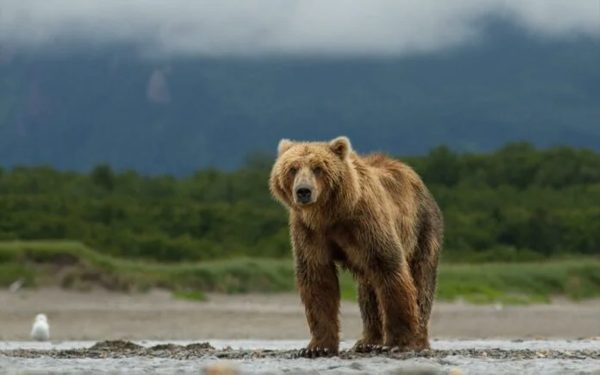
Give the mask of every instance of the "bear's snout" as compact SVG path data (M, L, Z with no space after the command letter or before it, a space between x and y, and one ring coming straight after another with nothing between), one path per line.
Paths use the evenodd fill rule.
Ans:
M312 190L310 187L306 186L301 186L296 189L296 193L297 201L302 204L307 204L311 202L312 198Z

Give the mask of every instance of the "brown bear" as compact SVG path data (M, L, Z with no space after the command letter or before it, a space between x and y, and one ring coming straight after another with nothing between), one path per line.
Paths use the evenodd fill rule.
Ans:
M360 156L354 152L347 137L339 137L329 142L293 142L284 138L278 145L278 156L270 175L270 189L274 197L288 208L291 239L295 261L296 281L305 310L312 338L308 346L300 351L301 356L315 357L336 354L339 348L339 313L340 295L336 264L351 271L358 281L359 304L364 327L362 337L354 346L355 351L384 350L421 350L429 347L428 336L428 324L435 290L438 259L442 243L443 221L440 209L416 172L405 164L380 154Z

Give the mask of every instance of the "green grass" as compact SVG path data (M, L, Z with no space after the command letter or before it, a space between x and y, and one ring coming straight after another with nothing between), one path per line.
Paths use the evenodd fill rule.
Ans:
M68 288L84 289L99 285L108 289L125 291L142 290L157 287L173 290L176 297L194 300L203 300L206 292L243 293L250 292L281 292L294 290L293 266L291 259L266 259L240 258L191 263L162 264L120 259L101 254L77 242L63 241L13 241L0 243L0 286L6 286L18 279L23 279L26 286L57 285ZM547 302L554 296L561 295L577 300L600 296L600 258L575 258L574 259L516 263L495 263L467 264L445 263L440 266L437 298L443 300L453 300L461 298L474 303L487 303L496 301L513 304L518 303ZM340 276L342 298L356 299L355 281L344 271Z
M230 293L237 293L266 291L271 292L292 290L294 285L291 261L282 260L241 258L190 263L163 264L114 258L94 251L78 242L66 241L13 241L0 243L0 270L5 271L0 279L0 285L5 286L22 277L26 282L26 286L56 285L82 289L97 285L113 290L145 290L151 287L160 287L178 291L208 291Z
M194 301L204 301L207 299L205 294L201 291L195 290L183 290L181 291L174 291L173 294L174 297L180 299Z
M600 259L587 258L553 261L522 263L493 263L469 265L447 264L442 264L440 270L440 279L438 294L440 298L450 300L462 297L471 302L479 302L500 301L508 303L520 303L548 301L552 296L563 295L575 300L600 296Z

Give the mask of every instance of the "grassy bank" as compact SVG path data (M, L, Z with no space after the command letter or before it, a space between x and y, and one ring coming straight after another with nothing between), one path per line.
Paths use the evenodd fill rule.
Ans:
M294 287L292 260L242 258L194 263L163 264L119 259L101 254L77 242L59 241L13 241L0 243L0 285L6 286L19 279L23 280L26 286L58 285L67 288L85 289L95 286L121 291L144 290L154 287L170 288L180 298L202 299L202 292L223 292L228 293L293 291ZM590 298L600 296L600 259L594 258L519 263L441 264L439 275L438 299L448 300L462 298L471 302L482 303L496 301L511 303L545 302L555 295L562 295L575 299ZM350 275L343 273L341 279L343 297L349 299L356 298L354 283Z

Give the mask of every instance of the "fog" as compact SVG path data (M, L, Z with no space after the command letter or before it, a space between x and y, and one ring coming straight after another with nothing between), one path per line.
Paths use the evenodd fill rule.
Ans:
M377 0L361 1L339 0L227 0L176 0L162 1L140 0L106 0L84 1L62 0L0 0L0 46L13 49L34 49L74 43L94 46L109 43L124 43L133 45L146 53L174 55L181 54L211 56L315 54L320 55L398 55L449 48L458 45L475 42L484 36L484 20L492 17L513 20L526 32L542 37L559 38L577 35L600 37L600 2L596 0L464 0L445 1L429 0Z

